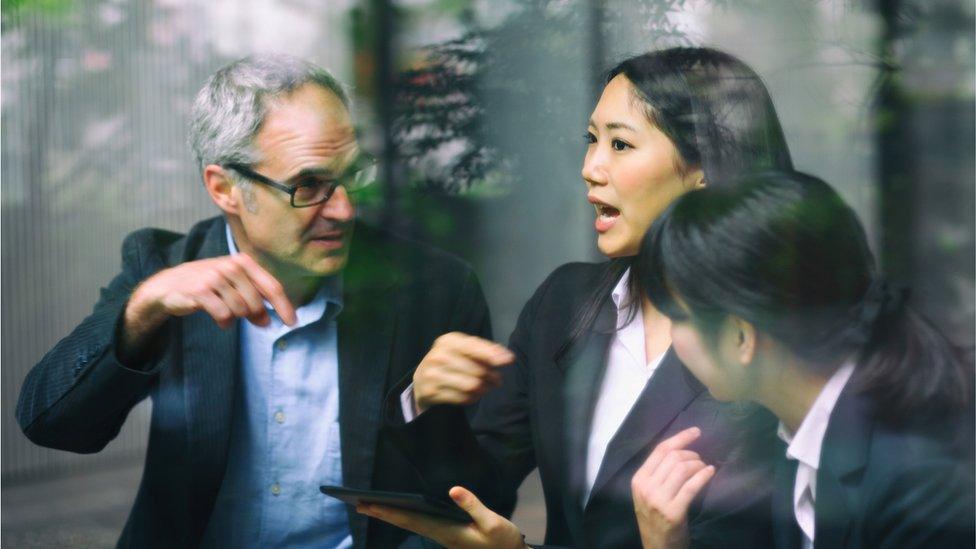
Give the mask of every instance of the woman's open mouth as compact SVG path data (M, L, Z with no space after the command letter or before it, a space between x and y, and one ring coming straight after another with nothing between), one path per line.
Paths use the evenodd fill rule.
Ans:
M620 215L620 210L607 204L591 199L596 209L597 216L595 222L595 230L601 234L611 229L616 222Z

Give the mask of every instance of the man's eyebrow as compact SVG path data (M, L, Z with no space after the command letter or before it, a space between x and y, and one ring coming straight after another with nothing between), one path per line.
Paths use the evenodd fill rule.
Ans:
M302 177L312 175L323 175L332 177L336 176L335 171L327 167L318 166L316 167L307 167L302 169L287 179L291 181Z

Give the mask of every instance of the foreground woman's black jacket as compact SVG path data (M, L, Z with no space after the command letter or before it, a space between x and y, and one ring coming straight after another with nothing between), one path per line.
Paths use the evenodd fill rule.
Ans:
M616 319L616 310L609 294L594 324L566 353L558 353L569 334L578 310L609 264L569 264L552 273L525 306L508 344L518 361L505 369L503 386L485 394L469 424L460 408L443 406L432 408L404 426L398 400L392 395L388 403L389 422L401 423L391 428L433 490L444 494L454 484L466 485L496 511L509 514L514 504L514 493L528 473L538 466L545 496L547 519L545 544L579 547L641 547L630 489L631 477L659 442L691 426L699 426L704 434L693 446L707 463L718 465L718 472L690 510L690 528L694 547L764 547L772 544L769 512L772 476L766 467L745 464L729 457L739 432L731 407L715 402L670 350L610 443L587 504L583 506L587 439Z

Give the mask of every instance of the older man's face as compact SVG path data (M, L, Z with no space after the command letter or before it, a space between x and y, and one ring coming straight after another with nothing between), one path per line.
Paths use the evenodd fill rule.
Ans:
M238 236L240 248L255 256L258 261L278 271L287 270L297 275L322 276L336 273L346 264L356 210L344 188L339 186L329 200L319 205L305 208L292 208L287 193L255 183L242 197L246 206L239 214L244 235ZM304 169L325 169L339 175L354 161L359 151L349 112L335 95L320 86L308 84L270 106L263 125L255 138L255 145L263 160L252 168L259 173L284 183Z

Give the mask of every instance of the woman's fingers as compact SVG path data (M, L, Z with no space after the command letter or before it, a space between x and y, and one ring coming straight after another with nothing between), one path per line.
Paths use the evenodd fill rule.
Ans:
M697 459L695 460L689 460L676 463L664 479L659 488L662 496L668 500L674 499L678 492L687 481L699 471L707 466L705 463Z
M471 516L473 523L462 524L418 513L375 504L361 504L356 507L357 512L376 518L431 539L444 546L455 548L485 549L501 547L515 547L521 544L522 537L517 527L511 522L490 510L471 492L463 487L455 486L449 491L449 495L455 503Z
M480 364L488 366L503 366L509 364L515 360L514 354L504 346L492 341L458 332L452 332L439 337L434 344L455 355L462 355Z
M465 528L462 525L420 513L413 512L397 508L375 504L361 504L356 507L357 512L364 514L418 534L435 540L443 537L446 530L453 528Z
M673 504L682 508L687 509L692 501L704 487L715 475L716 469L712 464L699 470L685 482L678 491L673 500Z
M644 463L636 473L644 475L650 475L671 451L683 449L700 436L701 432L698 427L690 427L672 436L658 444Z
M471 492L465 488L460 486L455 486L449 490L449 495L454 502L461 508L470 515L477 525L481 528L490 528L500 516L489 509Z
M438 337L431 349L421 361L413 376L413 391L416 408L421 411L437 404L469 404L475 402L487 391L500 385L502 378L500 368L514 361L514 353L495 342L457 332L452 332Z
M649 476L655 484L662 484L668 476L678 464L683 462L699 460L700 456L695 452L688 450L676 450L668 453L655 470L651 472Z

